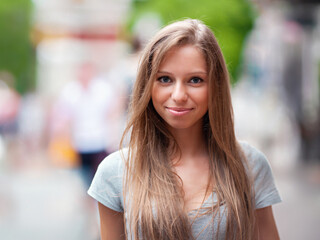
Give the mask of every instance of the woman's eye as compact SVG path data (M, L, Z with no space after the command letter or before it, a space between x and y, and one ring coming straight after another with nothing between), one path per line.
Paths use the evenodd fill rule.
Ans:
M159 77L157 80L162 83L170 83L171 81L171 79L167 76L161 76L163 77Z
M199 83L203 81L201 78L197 77L194 77L190 79L190 82L193 83Z

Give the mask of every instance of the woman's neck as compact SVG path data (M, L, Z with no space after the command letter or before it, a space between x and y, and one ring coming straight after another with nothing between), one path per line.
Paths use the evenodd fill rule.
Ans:
M182 161L187 160L196 160L196 158L209 155L208 154L207 146L203 133L202 128L192 128L188 129L177 129L171 130L171 132L176 140L177 144L181 151L181 156L178 152L173 155L173 159L177 159L177 157L179 157L179 161L182 160Z

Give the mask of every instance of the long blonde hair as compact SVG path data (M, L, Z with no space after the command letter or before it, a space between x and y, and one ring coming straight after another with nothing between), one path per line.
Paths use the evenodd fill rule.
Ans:
M203 131L206 137L209 154L210 177L215 183L215 190L218 201L207 213L211 213L215 216L223 204L227 210L227 239L249 240L253 238L254 214L252 185L246 173L246 160L242 153L234 133L233 112L230 93L230 86L227 68L220 48L211 30L199 20L186 19L169 25L159 31L144 49L141 59L130 105L129 121L121 142L122 147L125 136L130 135L129 144L129 156L126 162L124 185L125 208L130 235L137 239L149 239L156 240L173 239L184 240L193 238L189 219L183 208L183 193L181 182L173 170L172 162L169 157L171 152L178 149L175 140L168 130L164 122L154 109L151 99L151 89L159 66L164 56L172 47L190 44L197 47L202 51L207 63L209 86L208 110L204 117ZM173 143L174 149L170 148Z

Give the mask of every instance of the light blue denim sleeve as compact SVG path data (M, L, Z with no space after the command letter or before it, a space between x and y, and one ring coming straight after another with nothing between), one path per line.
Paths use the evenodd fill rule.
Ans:
M111 154L104 159L100 164L93 179L90 187L87 192L88 194L102 204L111 209L119 212L123 212L123 185L122 181L123 177L123 161L121 155L119 151L118 151Z
M241 143L244 152L247 158L254 183L255 199L255 208L257 209L262 208L281 202L281 198L275 184L274 178L271 167L266 157L263 153L246 143Z

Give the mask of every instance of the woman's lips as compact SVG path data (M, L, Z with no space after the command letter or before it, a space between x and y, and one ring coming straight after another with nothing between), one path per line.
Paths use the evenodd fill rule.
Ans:
M186 114L190 112L193 108L184 108L170 107L166 107L166 108L169 112L175 116L181 116Z

